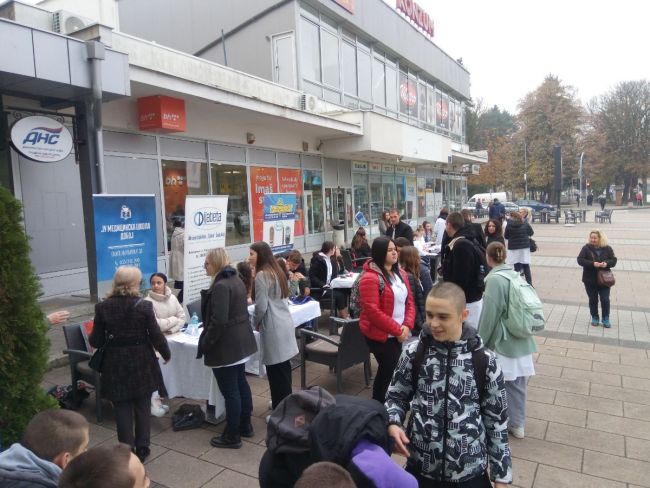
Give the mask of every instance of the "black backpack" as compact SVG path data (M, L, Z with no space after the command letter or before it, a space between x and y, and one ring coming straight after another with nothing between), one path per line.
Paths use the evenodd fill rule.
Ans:
M485 255L485 250L472 238L467 238L464 236L459 236L452 240L449 245L452 248L463 241L463 240L471 245L474 259L475 262L480 264L475 269L476 274L474 280L476 288L483 293L485 289L485 281L487 266Z
M185 403L180 406L172 416L172 425L173 431L182 431L196 428L200 428L205 420L205 414L199 405Z

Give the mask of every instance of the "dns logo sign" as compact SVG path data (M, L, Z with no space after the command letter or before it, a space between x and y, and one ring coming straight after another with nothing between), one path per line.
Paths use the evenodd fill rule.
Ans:
M42 116L30 116L18 120L11 129L11 141L16 150L29 159L40 162L56 162L64 159L71 153L73 142L69 130L57 120Z
M198 210L194 213L193 220L195 226L200 227L205 229L209 229L217 226L222 223L222 213L220 210L213 208L206 208Z

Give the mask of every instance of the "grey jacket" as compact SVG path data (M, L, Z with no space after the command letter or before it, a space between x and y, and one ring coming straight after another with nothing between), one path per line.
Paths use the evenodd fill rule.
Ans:
M275 278L263 271L259 271L255 277L255 314L254 325L260 331L262 363L266 365L274 365L285 361L296 355L298 352L293 321L287 303L287 299L281 297L281 289Z
M8 449L0 454L0 487L31 488L56 488L58 484L58 480L61 473L61 469L58 465L40 458L31 451L16 442Z

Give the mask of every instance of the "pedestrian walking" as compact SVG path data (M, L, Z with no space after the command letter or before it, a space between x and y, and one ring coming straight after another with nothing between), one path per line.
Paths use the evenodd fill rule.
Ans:
M611 328L610 315L610 288L607 286L599 285L597 279L597 274L599 270L609 269L615 267L617 263L617 259L612 248L608 244L608 240L604 233L598 229L594 229L590 231L587 244L583 246L577 258L578 264L583 267L582 280L589 299L589 306L592 326L599 326L598 302L600 298L602 314L602 326L606 328Z
M600 196L599 195L598 202L600 204L601 210L602 212L605 208L606 202L606 198L604 194Z
M507 333L503 320L508 312L510 280L501 274L507 274L518 280L518 273L509 265L505 263L507 254L504 244L495 241L489 245L486 251L486 257L488 265L491 269L485 281L486 287L483 297L483 306L479 324L479 333L487 348L495 352L504 376L508 405L508 429L513 436L520 439L525 435L525 425L527 390L527 378L535 374L532 354L538 350L533 336L522 337Z
M530 237L535 234L529 223L523 221L521 214L518 212L511 212L510 217L510 221L506 227L504 236L508 241L508 255L507 260L508 264L514 265L514 270L523 273L527 282L532 285L532 279L530 267L531 258L530 247Z

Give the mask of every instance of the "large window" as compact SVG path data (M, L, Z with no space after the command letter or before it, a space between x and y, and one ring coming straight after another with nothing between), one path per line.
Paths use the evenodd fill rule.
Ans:
M397 208L396 202L397 198L395 182L395 178L394 175L383 175L382 178L383 200L384 204L384 208L389 209L393 208Z
M356 50L355 46L346 41L343 41L342 46L343 77L344 86L343 87L345 93L356 96L357 94L357 71Z
M303 193L305 201L305 208L306 234L312 234L324 232L323 196L322 181L322 171L303 170Z
M380 218L384 208L382 196L381 175L377 174L369 174L368 179L369 179L370 197L371 224L372 223L376 224L378 218Z
M370 102L372 101L371 62L370 53L360 48L357 49L358 65L359 93L359 98L364 101Z
M330 86L338 88L340 85L339 78L340 74L339 55L339 41L337 35L330 32L324 29L321 29L322 48L323 70L323 83Z
M226 226L226 245L229 246L248 243L251 242L250 232L251 220L248 211L248 195L246 171L246 167L216 163L211 164L212 190L212 194L217 195L229 195L228 202L228 208Z
M375 57L373 60L372 79L373 90L373 103L381 107L385 107L386 105L385 69L385 64L382 60Z
M398 93L397 70L395 64L388 61L386 61L386 105L388 109L396 113L398 109Z
M370 223L369 203L368 184L368 175L361 173L352 173L353 181L354 200L355 208L355 217L358 212L362 212L367 222ZM360 225L357 219L356 221L356 225Z
M301 17L301 62L302 76L310 80L319 82L321 81L320 54L319 27L313 23Z

